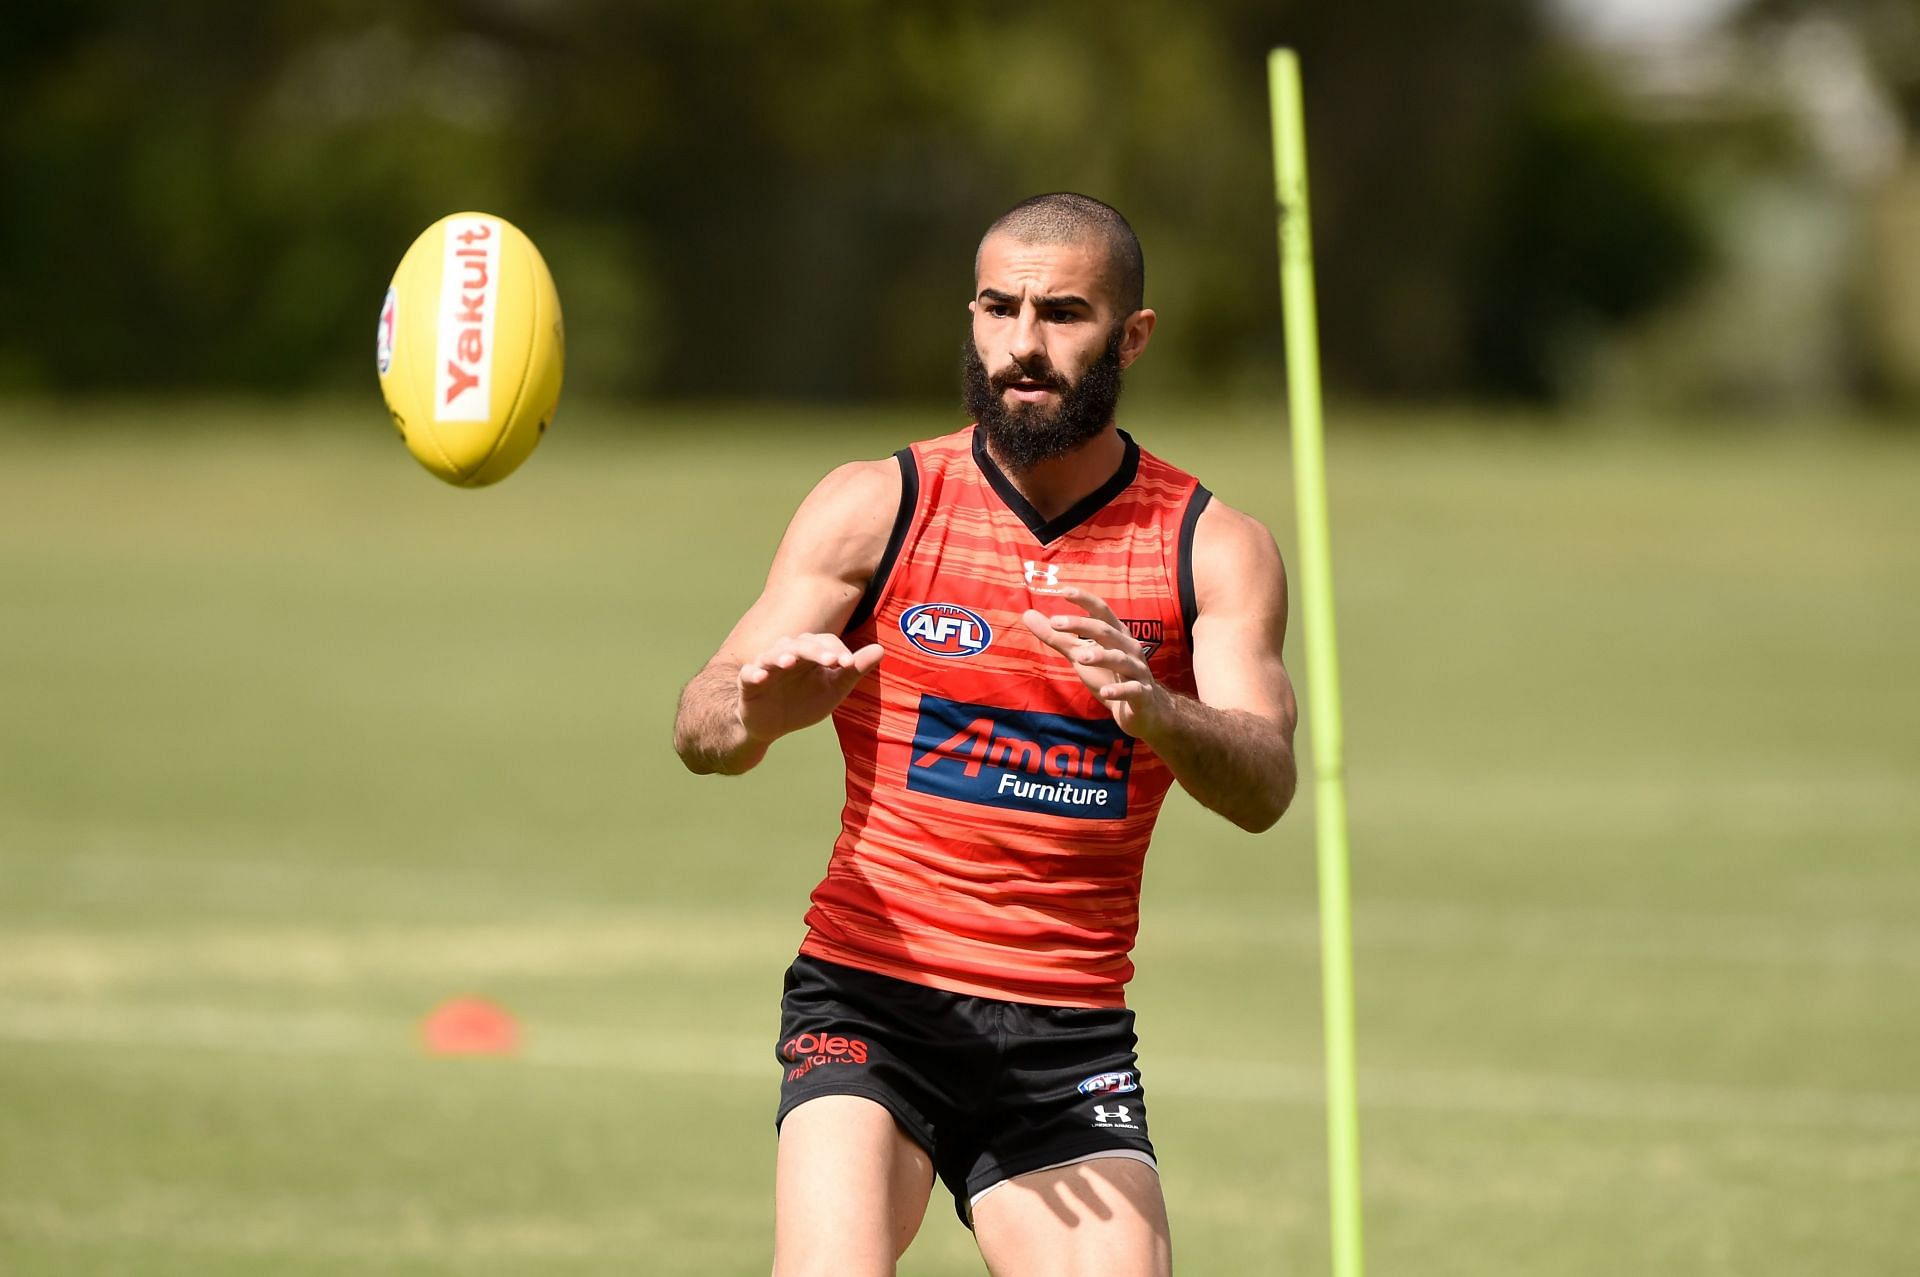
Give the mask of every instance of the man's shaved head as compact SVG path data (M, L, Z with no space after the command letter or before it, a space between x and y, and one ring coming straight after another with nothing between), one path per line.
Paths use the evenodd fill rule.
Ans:
M1085 195L1061 192L1036 196L1023 201L998 218L988 229L982 241L1001 233L1026 244L1094 244L1104 249L1107 261L1107 279L1121 318L1142 309L1144 297L1144 261L1138 238L1125 218L1111 206ZM980 262L976 253L976 276Z

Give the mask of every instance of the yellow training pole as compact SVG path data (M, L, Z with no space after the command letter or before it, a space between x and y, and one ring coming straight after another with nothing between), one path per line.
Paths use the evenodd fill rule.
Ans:
M1280 267L1299 543L1306 664L1306 712L1313 748L1322 944L1333 1271L1336 1277L1361 1277L1363 1270L1350 897L1342 743L1319 372L1319 356L1299 60L1291 50L1277 49L1270 53L1269 74L1274 141Z

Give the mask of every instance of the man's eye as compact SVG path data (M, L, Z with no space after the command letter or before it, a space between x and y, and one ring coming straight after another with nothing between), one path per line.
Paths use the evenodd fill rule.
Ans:
M1052 321L1058 323L1067 323L1074 322L1078 317L1077 313L1069 310L1055 310L1049 315Z
M987 313L992 316L999 317L1005 317L1011 313L1011 308L1003 304L996 303L992 303L987 306Z

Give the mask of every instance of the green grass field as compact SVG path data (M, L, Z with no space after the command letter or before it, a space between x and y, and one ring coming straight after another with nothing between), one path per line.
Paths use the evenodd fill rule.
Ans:
M768 1260L778 982L831 837L840 779L829 733L784 742L758 774L732 781L685 775L667 745L674 694L754 592L787 512L826 468L949 427L942 415L567 413L522 475L480 494L442 488L406 457L376 408L0 409L0 1271L6 1274L760 1274ZM1375 1274L1910 1274L1920 1270L1920 645L1920 442L1841 431L1625 437L1354 422L1335 412L1331 447L1352 810L1368 1255ZM1135 1004L1182 1272L1316 1274L1327 1266L1317 955L1310 810L1255 839L1175 798L1151 855ZM1142 440L1292 537L1283 434L1251 416L1160 413L1131 421ZM500 999L525 1023L520 1059L429 1059L416 1044L425 1011L462 992ZM978 1273L970 1241L938 1198L904 1273Z

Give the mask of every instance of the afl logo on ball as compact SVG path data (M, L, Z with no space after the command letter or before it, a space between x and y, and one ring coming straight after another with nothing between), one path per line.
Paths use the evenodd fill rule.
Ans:
M979 614L960 606L942 603L930 603L911 608L902 615L900 625L902 633L919 649L932 655L947 658L973 657L986 650L992 639L992 629Z
M383 376L389 372L392 363L397 313L397 293L391 286L387 291L380 315L376 343L376 356L378 371Z

